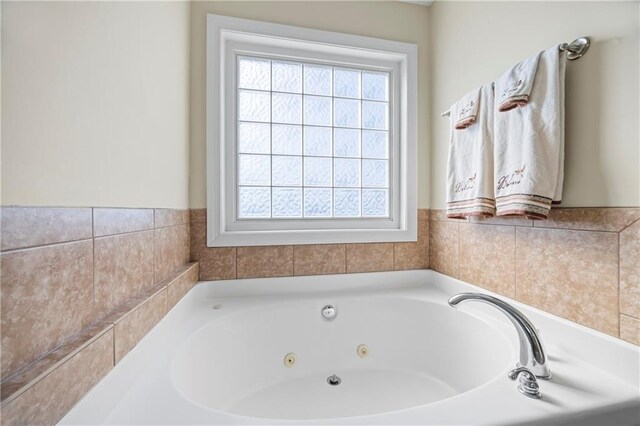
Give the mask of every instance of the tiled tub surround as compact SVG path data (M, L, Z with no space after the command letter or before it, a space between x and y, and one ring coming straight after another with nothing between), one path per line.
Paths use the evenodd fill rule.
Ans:
M206 209L191 209L191 260L199 262L201 280L214 280L331 274L419 269L429 268L429 229L428 210L422 209L418 211L418 242L302 245L247 247L206 247Z
M534 221L521 218L502 218L458 220L448 219L442 210L431 210L430 215L430 266L434 270L479 286L630 342L640 345L640 208L553 208L547 221Z
M1 211L2 345L2 424L54 424L137 343L198 280L197 264L189 264L189 210L97 208L39 208L3 207Z
M198 280L328 274L429 268L492 290L636 344L640 343L640 208L553 209L549 221L535 222L519 218L448 220L440 210L418 211L419 237L416 243L342 244L288 246L207 248L205 210L178 211L162 209L2 208L2 374L2 424L54 423L109 371L135 345Z

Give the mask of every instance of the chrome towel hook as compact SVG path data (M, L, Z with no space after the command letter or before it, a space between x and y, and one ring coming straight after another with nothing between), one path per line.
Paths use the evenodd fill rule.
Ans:
M579 37L569 44L563 43L558 47L562 51L567 51L567 60L573 60L577 59L581 57L589 50L590 44L590 39L587 37Z

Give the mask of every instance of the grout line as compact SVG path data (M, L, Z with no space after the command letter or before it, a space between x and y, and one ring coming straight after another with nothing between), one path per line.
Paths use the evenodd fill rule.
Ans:
M548 227L539 226L535 227L522 227L525 228L530 228L538 230L543 230L566 231L589 232L599 232L603 233L616 234L620 232L616 230L596 229L583 229L579 228L557 227Z
M288 276L295 276L294 273L294 260L295 262L294 255L295 245L291 245L292 251L291 268L291 275Z
M96 235L95 230L95 208L92 207L91 210L91 226L92 238L95 238Z
M635 316L624 313L620 313L619 317L625 317L639 321L640 321L640 318L636 317Z
M638 218L622 228L619 232L621 232L627 229L635 224L635 223L640 222L640 218Z
M580 229L576 228L556 227L539 227L541 226L536 227L516 225L492 224L492 226L515 226L516 228L531 229L543 231L565 231L588 232L594 232L612 234L616 234L621 231L598 229ZM487 224L481 224L484 225L489 225Z
M87 237L89 238L84 238L65 241L44 244L40 245L28 246L10 249L6 250L2 250L0 253L2 254L18 252L43 248L50 247L59 246L69 244L89 241L93 241L93 237Z
M533 226L513 224L497 223L490 223L476 222L463 220L441 219L430 219L430 221L440 222L459 223L467 223L472 225L493 226L510 226L518 228L530 229L545 230L568 231L593 232L598 232L607 233L611 234L621 232L616 230L596 229L583 229L577 228L541 226ZM636 222L640 221L640 218L629 225L630 226ZM628 226L623 229L624 231Z
M348 250L349 244L347 243L344 244L345 250L345 257L344 255L345 261L345 273L349 273L348 266Z
M504 227L502 226L515 227L526 228L531 229L529 228L534 228L533 226L521 225L514 224L500 223L489 223L479 222L469 221L465 223L467 223L471 225L492 226L499 226ZM554 228L548 228L551 229L556 229Z
M93 239L102 239L111 237L124 236L122 235L141 233L146 232L150 232L154 231L154 228L146 228L148 229L143 229L131 231L115 233L111 234L102 235L98 236L94 236Z
M344 249L344 272L346 275L347 265L346 248L346 244L342 243L344 244L339 244L340 247L341 245Z
M292 252L293 266L292 268L293 272L293 276L296 276L296 267L295 269L296 261L296 245L294 245L292 246L293 254Z
M396 266L395 251L396 243L394 242L391 243L392 255L392 270L396 270Z
M238 247L234 247L234 258L235 264L234 279L238 279Z

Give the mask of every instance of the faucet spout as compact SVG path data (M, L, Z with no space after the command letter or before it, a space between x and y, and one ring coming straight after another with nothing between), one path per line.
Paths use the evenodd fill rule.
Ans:
M536 329L527 317L513 306L497 298L487 295L479 293L460 293L450 298L448 302L450 306L456 307L461 303L467 301L476 301L488 304L494 307L506 315L515 327L518 333L520 348L520 366L529 369L537 378L546 379L551 379L551 373L547 364L546 354L541 340Z

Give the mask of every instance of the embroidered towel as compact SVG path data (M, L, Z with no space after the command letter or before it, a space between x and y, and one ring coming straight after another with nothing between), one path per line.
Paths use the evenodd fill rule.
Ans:
M499 79L500 85L496 87L496 94L499 112L508 111L515 108L524 106L528 103L539 61L540 53L529 58L506 71L504 75Z
M493 176L493 131L494 95L492 85L485 85L467 95L451 107L450 119L451 123L447 176L447 216L451 218L463 218L469 216L493 216L495 212L495 206ZM475 100L476 115L475 122L462 129L458 129L456 125L461 115L465 115L471 99Z
M559 51L559 47L555 46L525 61L531 63L535 58L539 58L527 103L519 108L502 111L498 103L494 117L495 147L494 151L496 210L497 216L514 215L523 215L535 219L546 219L552 202L560 202L562 196L564 153L564 79L566 63L565 54ZM496 81L496 93L504 93L512 83L514 73L510 70Z
M456 119L454 129L465 129L476 122L479 102L480 91L479 89L471 92L456 103L458 106L458 111L455 118L452 110L450 116Z

